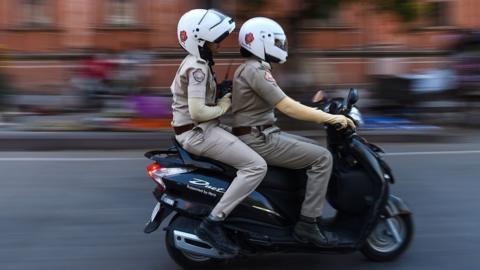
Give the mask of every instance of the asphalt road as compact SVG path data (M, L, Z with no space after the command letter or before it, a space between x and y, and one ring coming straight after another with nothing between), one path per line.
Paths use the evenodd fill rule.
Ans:
M103 152L0 152L0 270L27 269L117 269L179 269L169 257L163 243L164 232L157 232L150 235L143 234L142 229L154 205L154 200L151 194L154 184L147 178L144 169L148 162L142 158L143 151ZM344 255L291 255L279 254L236 260L228 264L228 269L391 269L480 269L480 180L479 173L480 143L471 142L460 144L388 144L383 147L393 154L386 158L394 169L398 182L393 188L394 193L405 199L415 213L416 233L411 248L398 261L387 263L373 263L368 261L359 253Z

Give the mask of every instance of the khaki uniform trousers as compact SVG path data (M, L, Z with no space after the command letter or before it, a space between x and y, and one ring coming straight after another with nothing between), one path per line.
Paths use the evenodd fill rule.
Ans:
M251 133L238 137L244 142L262 156L269 165L294 169L307 169L307 180L305 197L301 209L301 215L309 217L317 217L321 216L323 211L325 198L331 173L333 161L330 152L326 149L320 146L313 140L285 132L281 132L279 128L275 127L271 127L261 132L253 128Z
M203 123L191 130L176 136L177 141L181 144L184 149L193 154L210 158L237 168L237 175L212 211L210 215L217 219L223 219L230 214L232 210L260 184L267 172L267 164L263 158L235 136L218 126L216 122L205 124Z

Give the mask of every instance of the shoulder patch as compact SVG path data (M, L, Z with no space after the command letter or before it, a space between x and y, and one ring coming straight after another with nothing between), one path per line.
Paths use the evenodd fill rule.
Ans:
M269 71L265 71L265 75L264 76L265 80L267 80L267 81L275 83L276 82L274 78L270 72Z
M180 39L182 43L186 43L185 42L187 39L188 38L187 33L185 30L182 30L180 33Z
M204 81L205 77L205 73L202 71L203 70L199 68L194 71L193 72L192 74L195 81L199 82L199 83Z
M250 45L254 40L255 39L253 33L250 32L246 34L245 37L245 43L248 45Z

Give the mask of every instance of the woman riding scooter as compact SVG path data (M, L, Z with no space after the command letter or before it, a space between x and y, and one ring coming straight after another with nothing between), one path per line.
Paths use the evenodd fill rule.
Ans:
M175 131L177 141L190 153L221 161L238 169L236 177L208 217L204 219L196 231L197 236L217 249L229 254L238 254L238 247L227 238L221 226L222 222L236 206L258 186L266 174L267 166L264 160L254 151L237 138L220 127L218 118L224 114L231 106L231 93L217 99L217 86L212 67L214 63L212 55L218 49L219 43L235 29L235 23L231 18L215 10L195 9L183 15L178 23L177 36L180 44L189 54L181 63L171 87L173 98L173 120L172 125Z
M338 125L342 128L350 127L354 129L355 125L351 120L342 115L332 115L301 104L287 96L277 84L271 73L271 63L285 63L288 55L286 36L281 26L273 20L261 17L251 19L244 23L240 30L239 39L242 56L248 58L245 63L239 66L234 75L232 109L234 115L233 126L233 133L263 157L269 165L297 169L302 169L306 168L308 177L305 196L302 206L299 220L294 227L294 237L301 242L309 242L319 246L326 246L335 244L337 238L334 234L323 229L319 223L322 214L325 197L332 169L332 157L328 150L320 146L312 140L284 132L274 125L276 120L274 113L275 108L293 118L323 124Z

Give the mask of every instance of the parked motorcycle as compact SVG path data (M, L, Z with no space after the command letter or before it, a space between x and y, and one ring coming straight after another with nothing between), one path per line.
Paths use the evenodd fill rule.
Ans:
M375 261L391 261L403 253L408 247L413 235L413 221L411 212L402 199L390 194L390 185L395 182L391 169L382 158L383 149L368 142L351 129L340 130L335 126L327 126L327 143L334 159L334 165L326 199L336 211L335 215L331 218L323 220L323 226L336 233L340 238L335 246L321 247L296 241L292 235L293 226L297 221L304 196L306 177L305 170L294 170L270 166L265 178L258 188L236 207L224 223L226 233L241 249L240 255L247 256L276 252L329 253L346 253L360 251L369 259ZM208 215L228 187L236 173L235 169L218 161L193 155L184 150L174 139L172 149L146 152L145 156L154 161L146 170L156 184L154 195L158 201L144 230L146 234L156 231L165 220L165 245L170 256L177 264L188 269L213 267L235 256L222 253L197 237L194 232L203 217ZM356 114L351 114L353 106L359 98L356 89L351 89L347 99L339 98L329 100L324 109L333 114L342 114L354 119Z

